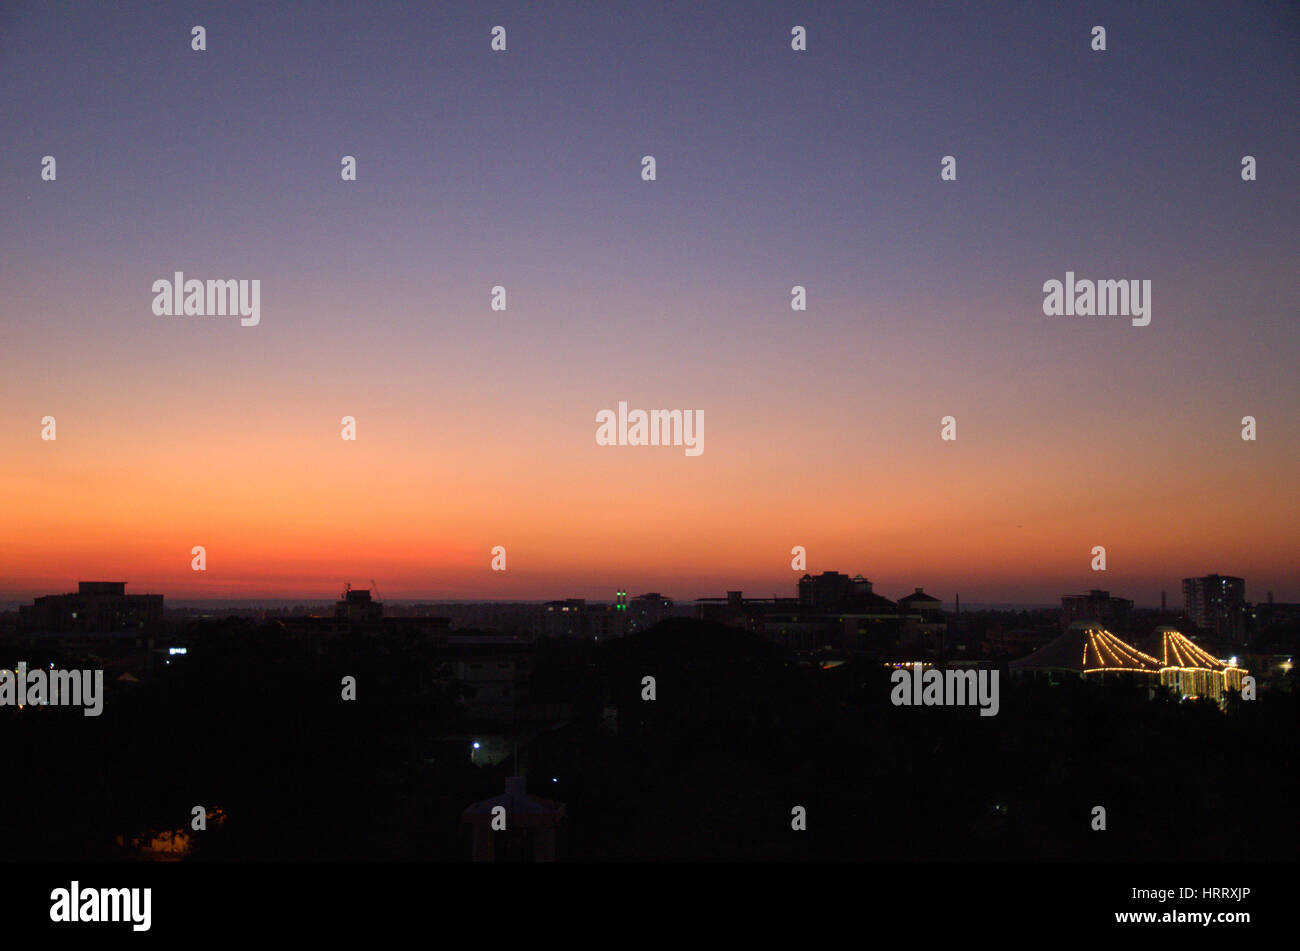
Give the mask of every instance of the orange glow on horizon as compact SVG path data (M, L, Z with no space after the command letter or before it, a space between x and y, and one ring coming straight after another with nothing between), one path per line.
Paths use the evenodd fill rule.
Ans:
M792 595L799 572L790 570L790 548L806 546L809 571L863 572L889 598L921 585L944 600L1054 602L1061 594L1103 587L1130 597L1167 590L1178 604L1180 577L1221 569L1253 579L1288 572L1300 510L1282 485L1258 489L1286 502L1263 520L1248 497L1229 495L1216 507L1203 507L1206 474L1192 468L1149 486L1122 469L1092 470L1067 456L1010 451L1004 446L943 445L931 434L893 449L894 465L866 445L818 444L802 458L756 457L719 437L699 459L668 448L597 447L584 424L579 445L516 445L506 439L420 443L371 431L355 444L344 443L329 424L298 440L196 435L172 446L121 437L78 446L27 444L0 480L6 497L23 501L0 528L0 571L11 599L74 589L76 580L126 579L134 592L158 591L174 598L333 598L347 580L364 587L374 577L384 598L545 599L569 596L604 597L619 587L659 591L682 600L742 588L755 596ZM1089 572L1090 548L1106 545L1109 571ZM492 546L507 547L507 572L489 570ZM190 571L191 548L207 548L208 571ZM1249 542L1231 543L1250 524Z

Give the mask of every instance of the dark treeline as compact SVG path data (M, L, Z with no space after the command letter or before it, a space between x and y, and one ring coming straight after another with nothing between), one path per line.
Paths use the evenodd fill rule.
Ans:
M1288 858L1300 831L1295 809L1297 691L1277 689L1223 711L1205 702L1180 702L1134 683L1000 683L999 715L981 718L977 708L897 707L890 703L890 671L863 656L831 669L799 665L771 645L745 632L689 620L671 620L641 634L603 643L539 641L533 649L532 699L573 704L571 720L520 747L530 791L566 803L560 857L579 860L626 859L1088 859L1155 860ZM459 814L469 803L500 793L514 759L482 767L443 739L464 728L455 694L433 678L439 652L416 639L387 643L360 636L321 652L269 625L226 621L197 631L189 657L137 687L114 689L97 719L74 709L0 710L6 777L0 785L0 859L127 858L116 837L169 828L188 830L192 806L222 809L228 820L194 836L196 860L463 860L468 849ZM807 809L807 832L791 831L793 807ZM340 699L343 676L357 678L357 700ZM1094 806L1106 808L1107 831L1091 830ZM656 678L656 700L640 699L645 675Z

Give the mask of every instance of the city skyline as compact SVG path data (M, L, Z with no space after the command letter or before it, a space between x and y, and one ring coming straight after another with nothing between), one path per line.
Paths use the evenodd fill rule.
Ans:
M925 585L913 585L896 597L890 597L896 588L882 585L863 573L826 569L795 572L787 591L776 590L766 593L761 587L745 588L728 584L704 594L683 595L650 586L620 585L615 589L592 590L588 593L571 591L553 592L541 597L493 597L489 598L386 595L375 579L342 581L342 591L336 586L332 594L288 596L188 597L128 581L87 580L85 575L56 590L52 589L16 599L0 598L0 606L11 607L36 598L72 592L79 586L89 584L125 584L131 587L131 593L161 595L174 604L286 605L335 603L350 591L364 591L376 601L395 604L445 603L449 604L514 603L538 605L570 599L584 600L593 604L618 604L630 597L665 597L681 605L718 599L728 592L741 592L749 599L799 597L801 580L826 575L837 575L844 579L861 578L869 582L875 594L896 602L915 593L933 596L946 610L961 604L962 592L937 592ZM1082 602L1093 596L1106 596L1121 600L1124 593L1094 586L1076 591L1063 591L1055 598L1040 602L982 600L967 594L965 601L966 609L1064 609L1067 601ZM1163 589L1153 604L1130 598L1125 599L1137 610L1184 611L1187 584L1220 577L1217 572L1209 575L1182 579L1170 598L1170 589ZM1270 590L1257 597L1242 597L1247 604L1294 603L1294 599ZM1227 575L1229 581L1243 581Z
M952 0L497 0L226 0L210 2L14 0L0 17L0 724L13 777L0 785L0 859L14 871L0 911L18 934L203 936L449 934L474 926L534 944L570 920L603 939L627 932L630 871L700 873L649 913L662 932L694 933L716 918L719 862L757 904L759 933L809 918L768 863L798 863L819 909L851 908L925 938L1202 933L1238 943L1287 918L1282 875L1300 843L1300 437L1300 2ZM494 916L492 888L518 872L531 880Z

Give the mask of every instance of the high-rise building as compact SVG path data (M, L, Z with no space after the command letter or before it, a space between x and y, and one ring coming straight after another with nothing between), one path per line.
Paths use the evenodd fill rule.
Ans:
M1242 578L1212 574L1203 577L1187 578L1182 580L1185 614L1188 622L1200 631L1212 633L1218 637L1236 640L1244 639L1247 633L1248 606L1245 601L1244 582Z
M584 619L586 611L586 603L584 599L572 598L547 602L543 605L544 619L544 632L546 636L554 638L581 637L586 634Z
M353 589L349 584L344 590L342 599L335 603L335 617L358 625L377 624L383 616L383 603L372 600L370 589Z
M627 620L628 634L649 629L661 621L671 617L673 613L673 601L656 592L652 592L633 598L629 602L625 602L625 609L628 613Z
M801 606L812 610L830 612L840 610L856 596L872 594L872 584L860 575L852 578L836 571L825 571L818 575L805 574L798 583L798 595Z
M32 605L19 607L19 629L29 633L102 633L152 629L161 625L163 618L163 596L152 594L125 594L125 582L79 582L77 593L37 597Z
M1073 623L1081 621L1097 622L1101 627L1114 631L1123 631L1126 626L1133 607L1133 600L1111 597L1109 591L1093 589L1086 595L1067 595L1062 597L1062 607L1061 628L1068 629Z
M621 636L626 633L628 625L627 600L626 592L620 590L614 603L588 603L583 599L574 598L546 602L543 606L542 631L545 636L555 638L581 638L602 641Z

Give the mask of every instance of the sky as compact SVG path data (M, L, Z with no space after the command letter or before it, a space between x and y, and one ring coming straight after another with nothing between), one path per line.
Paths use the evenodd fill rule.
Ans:
M1300 12L1290 4L616 3L12 3L0 5L0 574L0 598L25 599L100 578L176 598L328 597L374 579L385 598L611 598L616 588L688 599L740 589L753 596L793 595L792 547L806 548L808 570L864 573L889 598L923 587L943 599L1044 603L1097 587L1145 604L1181 603L1180 578L1216 572L1245 577L1248 600L1300 601L1299 187ZM260 321L154 314L152 284L179 271L188 278L260 280ZM619 405L702 412L705 448L597 445L596 412ZM1043 283L1076 278L1151 280L1151 318L1045 316ZM807 51L791 50L792 26L807 28ZM493 26L506 27L507 51L490 50ZM341 180L342 156L356 157L357 181ZM507 310L490 309L493 285L507 288ZM791 310L792 286L807 288L807 310ZM956 181L940 180L942 156L956 158ZM1243 155L1256 157L1257 181L1242 181ZM1106 51L1091 50L1093 25L1106 27ZM191 50L192 26L206 28L206 50ZM43 156L56 157L56 180L41 180ZM656 157L656 180L642 180L642 156ZM942 417L956 418L956 440L941 440ZM506 571L491 570L493 547L506 548ZM343 416L356 418L356 440L341 439ZM1257 439L1241 439L1245 415L1256 418Z

